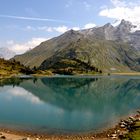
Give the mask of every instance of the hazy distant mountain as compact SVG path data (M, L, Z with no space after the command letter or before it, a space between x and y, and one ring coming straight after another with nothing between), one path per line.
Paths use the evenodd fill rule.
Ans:
M15 56L16 54L16 53L12 51L7 48L3 47L4 48L0 48L0 58L10 59L11 58Z
M82 71L90 70L96 68L105 72L127 72L133 70L140 71L140 31L134 31L135 26L128 21L122 20L120 24L115 27L110 24L109 23L101 27L97 27L89 29L77 31L71 30L61 35L50 40L46 41L42 43L38 46L25 54L14 57L18 61L19 61L23 64L32 68L35 66L40 69L50 69L54 70L63 69L70 69L74 71Z

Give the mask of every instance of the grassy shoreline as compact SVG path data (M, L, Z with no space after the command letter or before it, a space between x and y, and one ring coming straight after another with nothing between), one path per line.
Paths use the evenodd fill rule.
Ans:
M87 73L83 74L76 74L71 76L140 76L140 72L133 72L131 73L109 73L95 74L85 74ZM25 75L27 74L19 73L14 73L6 75L4 73L4 75L0 73L0 80L3 79L11 78L18 77L23 76L21 75ZM29 74L29 76L37 77L41 77L46 76L44 77L48 76L50 77L53 76L57 75L55 74L54 74L49 71L50 72L45 73L47 72L41 73L39 73Z
M110 75L118 75L131 76L140 76L140 72L133 72L131 73L113 73Z

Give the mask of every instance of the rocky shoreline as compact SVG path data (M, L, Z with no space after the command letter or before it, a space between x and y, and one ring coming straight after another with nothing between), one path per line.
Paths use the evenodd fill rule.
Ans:
M133 116L129 116L129 117L123 120L120 120L120 121L115 127L102 132L102 133L93 134L93 133L86 134L80 135L50 135L46 134L42 135L42 134L22 132L15 131L4 129L0 129L0 140L4 140L2 139L9 140L93 140L109 140L114 139L119 140L127 140L131 139L133 140L133 136L134 137L139 140L140 138L140 111L137 111L137 114ZM132 138L131 137L131 133L133 133ZM135 137L135 133L136 131L136 135Z

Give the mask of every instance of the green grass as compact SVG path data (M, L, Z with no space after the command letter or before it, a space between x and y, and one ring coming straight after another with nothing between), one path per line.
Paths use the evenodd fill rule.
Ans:
M20 74L29 74L33 72L28 68L22 65L18 62L14 61L10 61L6 60L0 58L0 78L6 78L4 77L8 78L15 75Z
M137 122L129 133L127 134L123 140L140 140L140 121L138 122Z

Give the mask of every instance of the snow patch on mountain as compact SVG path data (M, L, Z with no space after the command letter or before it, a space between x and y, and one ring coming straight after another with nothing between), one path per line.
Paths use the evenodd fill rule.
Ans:
M140 23L136 23L138 24L134 24L134 25L131 29L131 31L132 33L138 31L140 31Z

